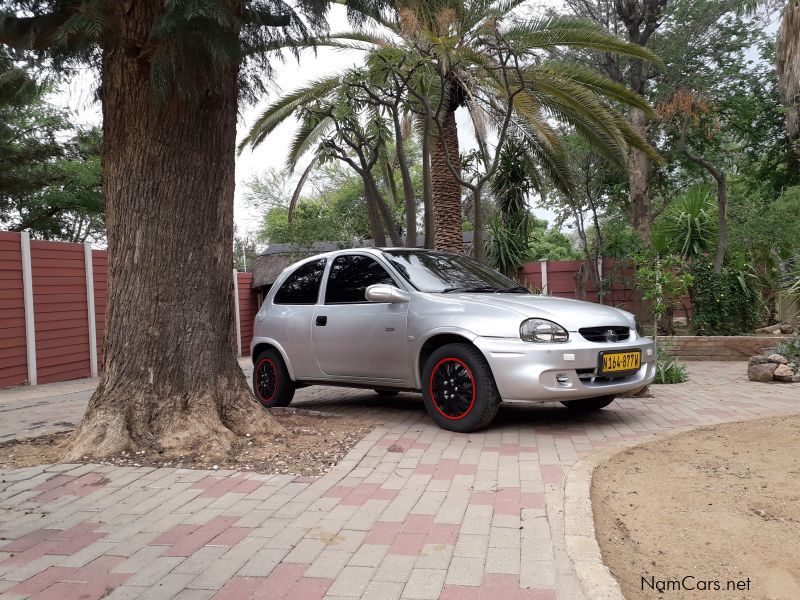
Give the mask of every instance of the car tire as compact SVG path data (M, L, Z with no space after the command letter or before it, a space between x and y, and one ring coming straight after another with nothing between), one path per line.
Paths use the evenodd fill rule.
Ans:
M280 353L273 349L268 349L259 353L254 362L253 377L253 388L256 398L263 407L268 408L288 406L292 400L296 387L289 374L284 361Z
M572 410L589 412L601 410L611 404L615 399L615 395L609 395L590 398L562 402L563 405Z
M374 389L375 393L382 398L391 398L397 396L400 392L396 390Z
M501 400L490 367L481 352L473 346L465 343L453 343L441 347L434 351L424 365L422 375L422 387L424 402L428 413L439 426L447 430L466 433L479 430L489 425L496 416Z

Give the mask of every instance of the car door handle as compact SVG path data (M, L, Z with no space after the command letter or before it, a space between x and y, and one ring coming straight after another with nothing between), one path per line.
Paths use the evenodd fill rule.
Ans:
M316 316L315 322L316 326L326 326L327 322L327 316Z

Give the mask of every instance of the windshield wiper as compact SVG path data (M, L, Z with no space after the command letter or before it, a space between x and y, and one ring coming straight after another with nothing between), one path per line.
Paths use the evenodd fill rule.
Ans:
M531 293L528 289L522 286L514 286L507 288L498 290L499 293Z
M441 293L461 292L465 293L482 292L496 292L500 290L492 286L477 286L475 287L451 287L443 289Z

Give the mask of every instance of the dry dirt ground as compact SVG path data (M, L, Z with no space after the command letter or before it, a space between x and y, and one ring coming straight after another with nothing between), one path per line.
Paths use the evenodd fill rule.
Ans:
M260 438L241 437L226 455L183 454L142 451L138 453L124 453L103 461L89 460L85 462L123 466L141 466L210 469L229 469L267 473L282 473L309 476L322 475L338 462L365 436L378 424L317 413L280 411L272 414L287 432L283 435ZM71 432L63 432L31 439L0 444L0 469L8 469L60 462L63 452L62 445Z
M800 415L707 427L627 450L598 467L593 479L592 498L598 540L606 563L617 578L627 599L697 599L800 600Z

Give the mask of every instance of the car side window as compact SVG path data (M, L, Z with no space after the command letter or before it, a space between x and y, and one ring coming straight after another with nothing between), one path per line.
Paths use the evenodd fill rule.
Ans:
M332 263L326 288L325 299L325 304L358 303L367 302L365 295L366 288L372 285L379 284L395 285L393 278L379 263L372 258L364 255L344 255L336 258Z
M313 305L317 303L322 277L326 263L326 259L320 259L305 264L297 268L286 280L276 294L273 300L273 304Z

